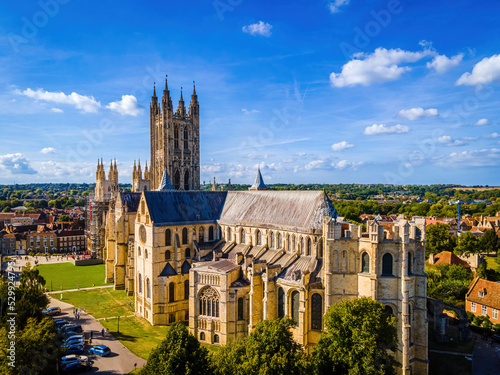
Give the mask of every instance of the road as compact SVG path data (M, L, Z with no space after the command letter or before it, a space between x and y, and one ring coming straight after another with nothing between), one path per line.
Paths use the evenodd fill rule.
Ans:
M478 334L474 348L473 363L473 375L500 375L500 344L496 343L492 346L488 346L488 341L483 340Z

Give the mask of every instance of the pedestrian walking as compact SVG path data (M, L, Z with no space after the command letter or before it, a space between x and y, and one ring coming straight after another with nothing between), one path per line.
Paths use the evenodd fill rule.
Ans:
M106 335L109 335L109 329L106 329Z
M105 334L105 332L104 327L101 332L102 336L103 338Z
M77 287L79 291L80 289L80 287L78 283Z

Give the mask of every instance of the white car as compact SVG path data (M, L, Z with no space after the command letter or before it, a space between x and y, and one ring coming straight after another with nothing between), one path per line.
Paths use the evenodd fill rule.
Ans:
M88 363L88 358L87 356L79 355L71 354L73 355L68 355L61 358L61 365L76 361L81 362Z

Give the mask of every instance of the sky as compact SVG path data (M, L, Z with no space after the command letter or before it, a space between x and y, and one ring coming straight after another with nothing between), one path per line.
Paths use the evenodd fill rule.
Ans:
M252 184L259 165L266 183L354 183L500 185L500 2L492 0L382 0L263 0L106 1L58 0L23 1L5 0L0 3L0 184L51 182L94 182L97 159L104 158L106 170L111 159L117 159L120 183L131 183L134 160L149 162L149 109L154 82L162 91L166 74L175 110L182 90L188 106L194 80L200 104L201 180Z

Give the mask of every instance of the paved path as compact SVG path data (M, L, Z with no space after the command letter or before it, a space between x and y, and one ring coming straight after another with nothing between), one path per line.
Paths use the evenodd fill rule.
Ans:
M473 368L472 375L500 375L500 344L497 343L490 347L487 340L483 340L478 334L477 337L474 348L473 364Z
M86 290L100 289L107 288L113 288L113 285L104 285L106 286L102 286L83 288L77 289L61 290L49 292L46 293L48 294L58 294L68 292L72 292Z
M92 345L96 345L103 344L107 346L111 349L112 354L107 357L101 357L89 354L87 349L84 355L88 355L94 362L92 373L107 374L127 374L135 368L134 363L138 369L144 366L146 361L130 352L124 345L110 334L102 336L101 332L104 328L98 320L89 314L83 313L78 321L75 320L72 313L74 306L70 304L50 298L50 307L55 306L61 307L62 313L56 317L64 318L82 325L87 338L89 337L91 331L93 331Z

